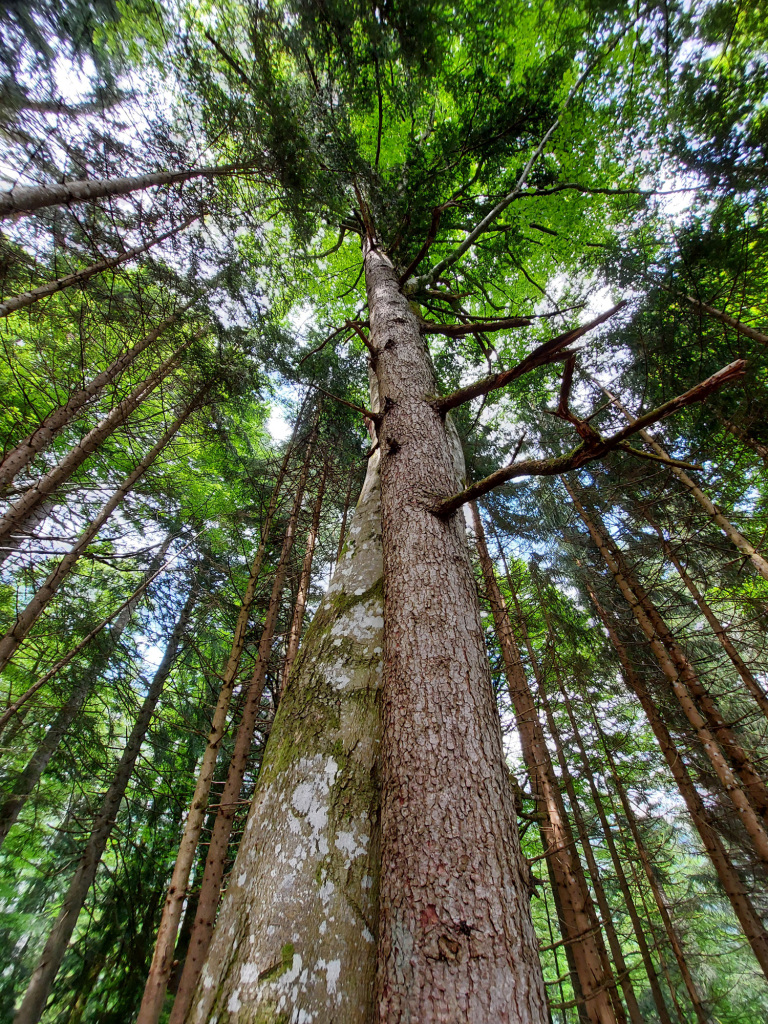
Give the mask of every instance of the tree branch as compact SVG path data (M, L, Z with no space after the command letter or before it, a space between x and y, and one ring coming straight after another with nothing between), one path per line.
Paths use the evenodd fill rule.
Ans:
M475 322L464 324L438 324L426 321L421 324L422 333L433 334L441 334L451 337L460 337L477 332L485 333L514 328L530 326L533 322L531 318L523 317L513 317L493 321Z
M437 502L430 510L438 517L445 518L467 503L512 479L523 476L543 476L558 475L581 467L617 449L627 451L627 437L689 405L700 402L716 391L742 377L746 369L746 361L738 360L725 367L690 390L642 416L614 435L604 438L581 420L577 421L582 427L584 440L573 449L563 455L548 459L531 459L515 465L511 464L496 471L492 474L455 495ZM567 409L563 417L572 422L576 419ZM671 463L676 460L661 460ZM634 448L630 454L636 454Z
M537 367L562 359L564 349L573 342L612 317L627 304L624 299L614 307L587 324L562 334L537 347L515 367L486 378L446 396L433 400L432 405L442 414L468 401L503 387Z

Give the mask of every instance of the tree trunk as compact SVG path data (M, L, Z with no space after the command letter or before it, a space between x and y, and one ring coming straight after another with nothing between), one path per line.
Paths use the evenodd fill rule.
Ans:
M308 629L280 701L266 749L254 799L189 1019L193 1021L235 1020L239 1012L254 1020L298 1020L344 1024L369 1024L373 1020L379 878L379 762L383 627L379 452L369 458L366 478L350 527L342 559L337 563L329 588Z
M188 816L185 824L162 913L152 960L136 1024L158 1024L173 964L175 944L187 888L202 827L205 819L209 793L219 748L223 738L226 719L245 643L250 614L277 505L298 434L304 409L303 404L296 421L292 437L281 463L264 520L259 546L254 558L236 622L231 651L225 667L210 730Z
M126 263L183 230L201 216L197 214L187 218L179 225L141 245L112 258L98 262L80 270L56 279L23 293L8 298L0 303L0 318L4 318L16 311L32 305L41 300L67 288L83 284L91 278L101 273Z
M710 823L709 816L675 744L644 683L632 664L627 651L620 639L614 623L603 608L589 582L585 581L588 594L604 626L617 655L625 682L639 700L693 822L736 916L764 974L768 979L768 934L747 893L725 847Z
M284 690L299 647L303 622L311 579L312 564L317 540L328 466L326 461L323 466L314 508L312 523L308 532L305 553L300 576L298 590L288 637L287 648L282 670L281 695Z
M48 472L11 504L0 521L0 544L5 543L13 532L23 530L35 510L68 479L85 461L141 404L151 393L177 366L180 354L191 342L187 342L171 355L133 390L126 398L121 401L80 441Z
M119 375L134 362L137 357L152 344L190 308L198 301L198 296L180 308L178 312L167 318L130 348L119 355L107 368L97 375L82 388L72 393L66 403L52 410L39 425L13 449L6 454L0 463L0 494L10 486L14 479L32 460L38 453L45 449L58 432L73 420L77 413L108 384L116 380Z
M644 595L632 586L621 555L589 518L571 487L564 481L565 486L577 510L640 626L650 642L650 646L686 717L693 728L727 795L733 804L760 860L768 864L768 836L760 820L767 808L762 780L755 773L751 763L714 706L689 663L677 646L663 643L669 632L658 614ZM699 700L718 734L716 739L694 701L693 695ZM728 761L732 761L746 789L741 787ZM720 744L729 755L727 761ZM760 818L754 808L759 808Z
M202 392L199 392L165 432L159 441L154 445L129 476L121 483L101 510L36 592L24 610L18 614L15 623L0 641L0 673L4 669L82 555L115 510L175 435L200 402Z
M436 496L449 497L459 488L459 476L444 420L430 403L437 384L417 317L399 288L396 270L370 237L363 242L372 346L382 411L380 424L385 607L382 769L382 857L377 1012L381 1022L413 1020L508 1024L544 1021L547 1009L515 819L511 789L502 750L500 723L494 695L462 515L440 519L430 511Z
M740 552L751 561L752 566L768 581L768 562L740 532L733 526L695 482L680 466L669 466L670 470L677 478L736 548ZM646 430L640 430L639 435L652 449L656 454L666 459L671 457ZM602 388L607 397L612 401L630 423L634 423L635 419L628 411L610 392Z
M116 821L118 811L125 794L158 701L171 670L196 599L195 591L193 587L170 637L163 657L157 669L130 734L110 786L104 796L88 840L42 954L33 972L23 1000L14 1020L14 1024L37 1024L43 1012L50 990L63 960L67 947Z
M240 722L238 726L228 772L218 803L198 900L198 907L184 967L168 1024L183 1024L207 956L219 903L229 843L260 709L267 670L270 661L276 626L282 602L284 585L314 448L315 432L308 447L296 489L293 506L285 531L253 674L248 684Z
M22 186L0 193L0 219L10 216L26 215L47 207L59 205L70 205L106 197L116 197L158 185L178 184L197 177L213 177L235 173L245 169L242 165L230 164L217 167L203 167L185 171L149 173L142 175L108 179L89 179L58 184L54 183L36 187Z
M339 535L339 539L336 557L334 565L338 565L341 559L345 537L346 524L351 498L352 488L354 479L354 475L351 469L349 473L349 478Z
M647 942L641 919L625 874L624 870L591 768L586 750L572 711L568 697L561 683L560 688L564 703L576 742L594 806L599 818L606 845L610 854L617 880L635 935L653 998L661 1024L672 1024ZM557 729L550 711L548 710L550 729Z
M168 533L139 587L121 609L115 620L103 650L95 655L92 662L85 670L32 756L14 784L10 793L0 807L0 847L18 817L27 800L37 785L49 762L80 711L93 687L106 667L112 653L116 648L147 586L155 577L173 538Z
M564 939L571 951L588 1020L597 1023L617 1021L610 990L615 984L599 939L599 924L575 846L575 842L533 697L522 665L503 596L498 586L486 544L483 526L476 504L472 502L471 507L477 546L485 587L502 653L510 696L512 701L523 754L540 818L542 846L550 867L557 893L557 903Z
M593 711L593 718L602 740L604 753L610 769L612 778L630 831L669 941L699 1024L711 1024L713 1018L704 1008L702 999L688 966L679 936L676 931L669 912L666 901L641 835L636 818L625 788L619 776L614 758Z
M763 461L768 466L768 447L749 436L749 434L731 420L718 413L718 418L727 431L734 437L757 454Z
M674 566L700 611L709 624L717 640L726 652L748 691L755 700L764 715L768 718L768 696L739 654L724 627L695 584L658 525L645 511L644 516L657 533L661 541L665 553Z

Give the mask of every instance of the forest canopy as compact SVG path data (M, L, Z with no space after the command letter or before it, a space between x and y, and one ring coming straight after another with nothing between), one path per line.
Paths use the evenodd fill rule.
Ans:
M0 946L0 1018L19 1024L341 1024L463 1022L470 1024L763 1024L768 1004L768 14L755 0L645 3L395 0L366 4L335 0L15 0L0 9Z

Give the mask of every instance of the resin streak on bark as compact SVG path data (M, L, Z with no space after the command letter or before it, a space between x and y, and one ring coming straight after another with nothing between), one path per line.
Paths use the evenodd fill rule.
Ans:
M380 707L383 613L378 452L372 458L339 564L296 658L271 731L254 800L188 1020L192 1022L262 1022L301 1021L306 1024L366 1024L372 1020L379 863L378 848Z
M365 266L372 344L381 405L382 512L385 594L385 650L382 761L382 885L377 993L377 1019L388 1024L403 1021L491 1024L542 1022L547 1016L544 988L523 873L511 793L463 519L458 514L440 521L428 508L461 488L444 422L430 402L438 389L416 316L399 290L397 274L388 259L369 242L365 243Z
M557 891L560 922L564 940L570 945L588 1019L595 1022L614 1022L616 1018L609 991L615 980L604 971L603 957L597 941L599 925L575 847L573 835L531 690L527 681L503 596L496 580L477 506L473 501L471 508L481 569L501 651L524 759L541 821L540 828L543 846Z

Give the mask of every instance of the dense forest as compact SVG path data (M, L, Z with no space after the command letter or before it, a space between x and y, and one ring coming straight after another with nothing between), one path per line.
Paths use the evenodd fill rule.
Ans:
M14 0L0 8L0 1020L23 1024L762 1024L768 1017L768 16L758 0L541 1L345 0Z

